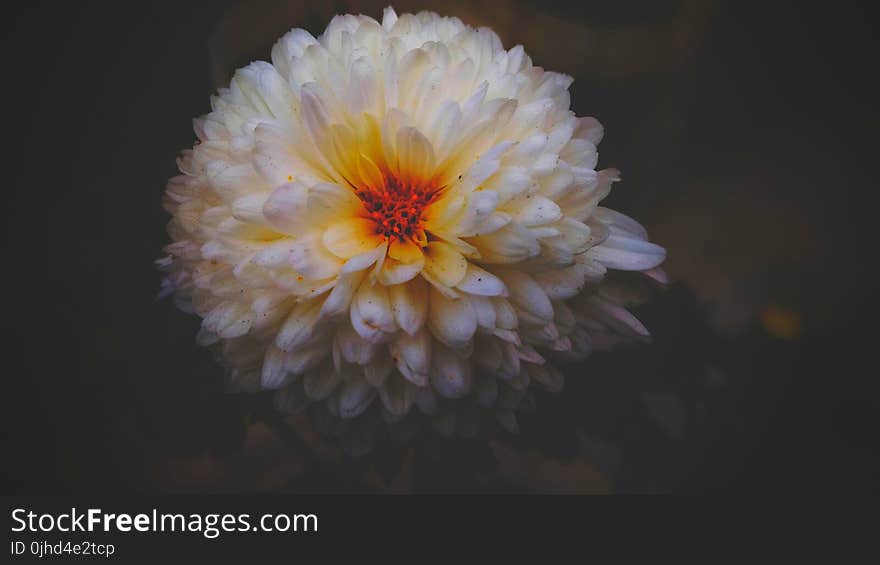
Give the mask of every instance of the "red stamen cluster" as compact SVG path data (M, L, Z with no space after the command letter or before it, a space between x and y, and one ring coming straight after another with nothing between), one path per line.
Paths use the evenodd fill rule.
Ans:
M434 200L437 191L432 188L401 181L389 175L386 179L384 190L375 190L368 188L363 188L357 191L357 195L364 203L368 216L376 222L376 233L389 237L397 237L402 239L411 237L421 228L422 214L426 207Z

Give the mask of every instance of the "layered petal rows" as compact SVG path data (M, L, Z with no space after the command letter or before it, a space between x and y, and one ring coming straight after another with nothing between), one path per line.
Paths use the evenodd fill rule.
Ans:
M648 335L646 330L624 307L627 298L610 281L609 270L644 272L658 279L665 253L635 220L599 205L619 176L615 169L595 170L603 127L593 118L577 118L569 108L570 77L536 68L520 46L506 51L495 33L427 12L399 16L387 8L381 22L365 16L336 16L318 39L298 28L276 42L269 62L256 62L238 71L228 86L211 99L212 112L195 121L196 145L179 157L180 175L169 181L163 205L172 216L168 229L172 241L159 263L165 274L164 287L180 307L203 318L199 342L217 349L232 382L244 390L278 389L278 405L295 412L319 401L338 418L353 419L377 401L388 420L400 419L414 408L431 415L464 397L493 410L502 424L514 428L516 407L531 383L556 391L563 385L556 363L585 357L595 345Z

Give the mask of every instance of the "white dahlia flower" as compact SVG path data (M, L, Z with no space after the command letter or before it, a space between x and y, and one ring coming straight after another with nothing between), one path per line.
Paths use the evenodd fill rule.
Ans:
M629 217L598 205L619 178L616 169L595 170L602 127L594 118L576 116L569 108L570 77L535 67L520 45L505 51L496 33L431 13L398 16L389 7L380 22L366 16L337 16L318 39L298 28L278 40L268 62L255 62L237 72L229 85L211 99L212 112L195 121L196 145L179 157L180 175L170 180L163 204L173 216L168 228L172 242L159 262L166 275L163 288L183 307L203 318L199 342L216 348L233 382L243 389L279 389L277 404L293 412L319 401L335 416L351 420L376 402L389 422L413 410L435 415L466 400L493 409L503 426L515 428L515 410L530 383L558 391L563 376L553 363L584 358L599 339L647 336L645 328L626 310L614 286L603 283L607 270L642 271L659 278L664 249L648 241L645 229Z

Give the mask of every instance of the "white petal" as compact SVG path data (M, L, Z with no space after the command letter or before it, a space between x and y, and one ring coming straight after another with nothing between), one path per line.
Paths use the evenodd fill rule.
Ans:
M446 348L438 347L433 356L433 370L431 376L431 383L434 389L442 396L448 398L458 398L467 394L471 386L471 370L470 363Z
M511 302L521 311L531 314L538 320L548 322L553 319L553 307L547 295L538 283L528 274L517 271L504 271L503 278L509 290Z
M491 273L469 262L464 278L458 283L457 288L471 294L483 296L503 296L507 294L507 291L503 281Z
M347 311L350 305L354 294L361 284L365 276L365 272L356 272L354 273L343 273L337 280L333 289L329 294L322 307L320 315L327 318L335 317Z
M635 220L619 212L599 206L594 211L592 216L606 224L611 225L637 238L647 240L648 234L645 228Z
M601 123L593 117L582 117L578 119L578 125L574 135L580 138L588 140L597 146L601 141L604 134L604 129Z
M347 362L355 364L364 365L368 363L374 358L378 346L366 340L359 335L351 325L344 325L338 329L335 335L334 346L334 352L338 351L340 356Z
M566 268L536 273L533 277L551 300L564 300L572 298L577 295L584 285L584 277L580 270L575 266Z
M344 273L351 273L365 270L372 266L384 256L387 251L387 245L381 244L374 249L359 254L352 257L345 262L341 270Z
M496 323L499 328L513 330L518 328L518 319L515 310L508 299L495 297L491 299L496 311Z
M591 228L585 224L576 220L567 217L555 225L560 232L561 236L558 242L550 241L545 243L561 246L566 253L577 254L584 252L594 242L591 238L592 234Z
M416 387L409 382L399 377L393 377L386 380L384 384L379 390L379 394L385 408L392 414L396 416L402 416L408 413L415 399Z
M544 358L531 346L526 344L518 349L518 354L521 360L525 361L529 363L539 365L545 362Z
M296 235L309 227L307 211L308 190L302 183L292 182L277 187L271 194L264 205L263 213L274 228L287 234Z
M517 220L523 224L529 226L540 225L554 222L558 220L562 217L562 211L556 203L546 197L539 195L530 195L518 201L519 205L514 213Z
M315 39L308 31L301 29L293 29L276 42L272 49L271 58L273 64L282 76L289 78L289 66L292 59L301 57L305 48L312 44L316 43Z
M479 250L482 262L499 264L514 263L522 261L540 254L540 244L528 228L517 223L510 223L490 234L477 236L468 240Z
M509 381L519 374L521 367L519 353L517 347L510 343L503 343L501 346L502 358L501 365L498 372L498 377Z
M478 326L489 332L496 330L496 310L490 298L483 296L471 296L470 300L476 314Z
M358 378L354 378L344 383L339 389L338 404L338 413L341 418L354 418L363 413L367 408L375 397L375 390L364 379Z
M264 267L277 267L285 264L289 264L289 257L292 250L296 244L296 240L285 238L267 245L253 257L253 262L258 265Z
M358 59L353 61L350 68L349 87L346 94L350 111L354 115L359 115L365 112L373 114L377 112L380 94L379 87L380 76L374 67L364 59Z
M266 352L261 371L261 383L264 388L269 389L276 389L280 388L286 384L287 372L284 365L286 354L284 351L274 346L270 345Z
M384 285L366 283L361 285L354 297L353 310L357 310L364 323L371 327L389 333L395 331L397 327L391 307L388 291Z
M232 165L219 161L213 161L207 165L207 177L212 187L220 196L224 200L230 203L239 198L255 192L264 191L269 188L259 176L251 165Z
M628 311L624 307L614 303L597 295L589 298L587 304L586 311L593 317L606 324L614 330L627 336L645 338L650 336L650 334L643 324Z
M428 324L432 332L437 339L451 347L458 349L468 345L476 330L477 326L476 313L470 303L470 299L465 296L455 299L449 299L432 287L430 298L430 305L428 317Z
M348 186L342 186L332 183L316 183L308 189L308 205L309 221L313 223L324 222L330 219L335 219L341 216L354 216L362 209L362 203Z
M285 361L285 366L290 373L297 374L301 374L317 366L327 357L329 348L326 344L320 343L316 344L303 349L294 350L289 353Z
M320 301L304 301L296 305L291 311L275 338L275 344L284 351L290 351L306 343L313 335L320 310Z
M653 269L659 265L665 260L666 252L664 248L652 243L636 238L615 234L609 236L602 244L592 248L587 252L587 256L601 263L609 268L627 271L641 271Z
M502 204L516 198L525 193L527 189L535 183L527 169L523 167L505 167L484 185L484 189L489 190L499 195L499 203Z
M382 385L393 369L394 364L390 354L384 349L374 356L373 359L364 365L364 375L366 380L371 386L378 387Z
M263 213L263 208L268 198L269 194L265 192L259 192L246 195L238 198L232 204L233 217L242 222L255 223L263 224L267 221Z
M455 227L451 231L462 237L472 236L481 233L488 233L485 227L485 223L495 210L499 201L499 196L495 191L483 190L472 194L468 197L466 205L461 217L457 221Z
M322 242L322 235L319 231L314 230L298 238L292 247L289 256L290 265L297 271L309 279L322 280L334 276L339 272L342 262L338 257L327 251Z
M431 337L428 331L423 328L413 336L404 333L398 338L393 347L398 366L404 376L418 386L425 386L430 372L431 362Z
M574 185L575 178L573 173L566 168L559 168L551 174L545 177L541 178L540 184L541 188L540 191L542 195L552 200L557 202L561 199L571 190L576 189Z
M643 272L644 275L646 275L661 284L668 284L670 279L664 269L658 267Z
M389 31L392 29L398 20L398 17L393 7L387 6L383 11L382 26L384 30Z
M423 255L421 260L413 263L403 263L387 257L378 275L378 281L382 284L388 286L399 285L404 284L414 279L422 271L424 263Z
M407 283L389 287L389 298L395 321L407 333L411 335L415 334L423 324L426 319L428 310L428 286L422 279L415 279Z
M207 330L227 339L241 336L247 333L250 329L253 322L253 315L250 311L247 305L231 302L225 302L212 309L203 320L203 327Z

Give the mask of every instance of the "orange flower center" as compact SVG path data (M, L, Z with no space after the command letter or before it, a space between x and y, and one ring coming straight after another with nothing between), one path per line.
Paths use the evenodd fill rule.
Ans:
M367 187L357 190L358 197L363 201L368 217L376 222L376 233L389 238L396 237L401 239L417 237L422 230L422 216L425 209L436 198L438 191L432 183L415 183L387 175L383 186L378 190Z

